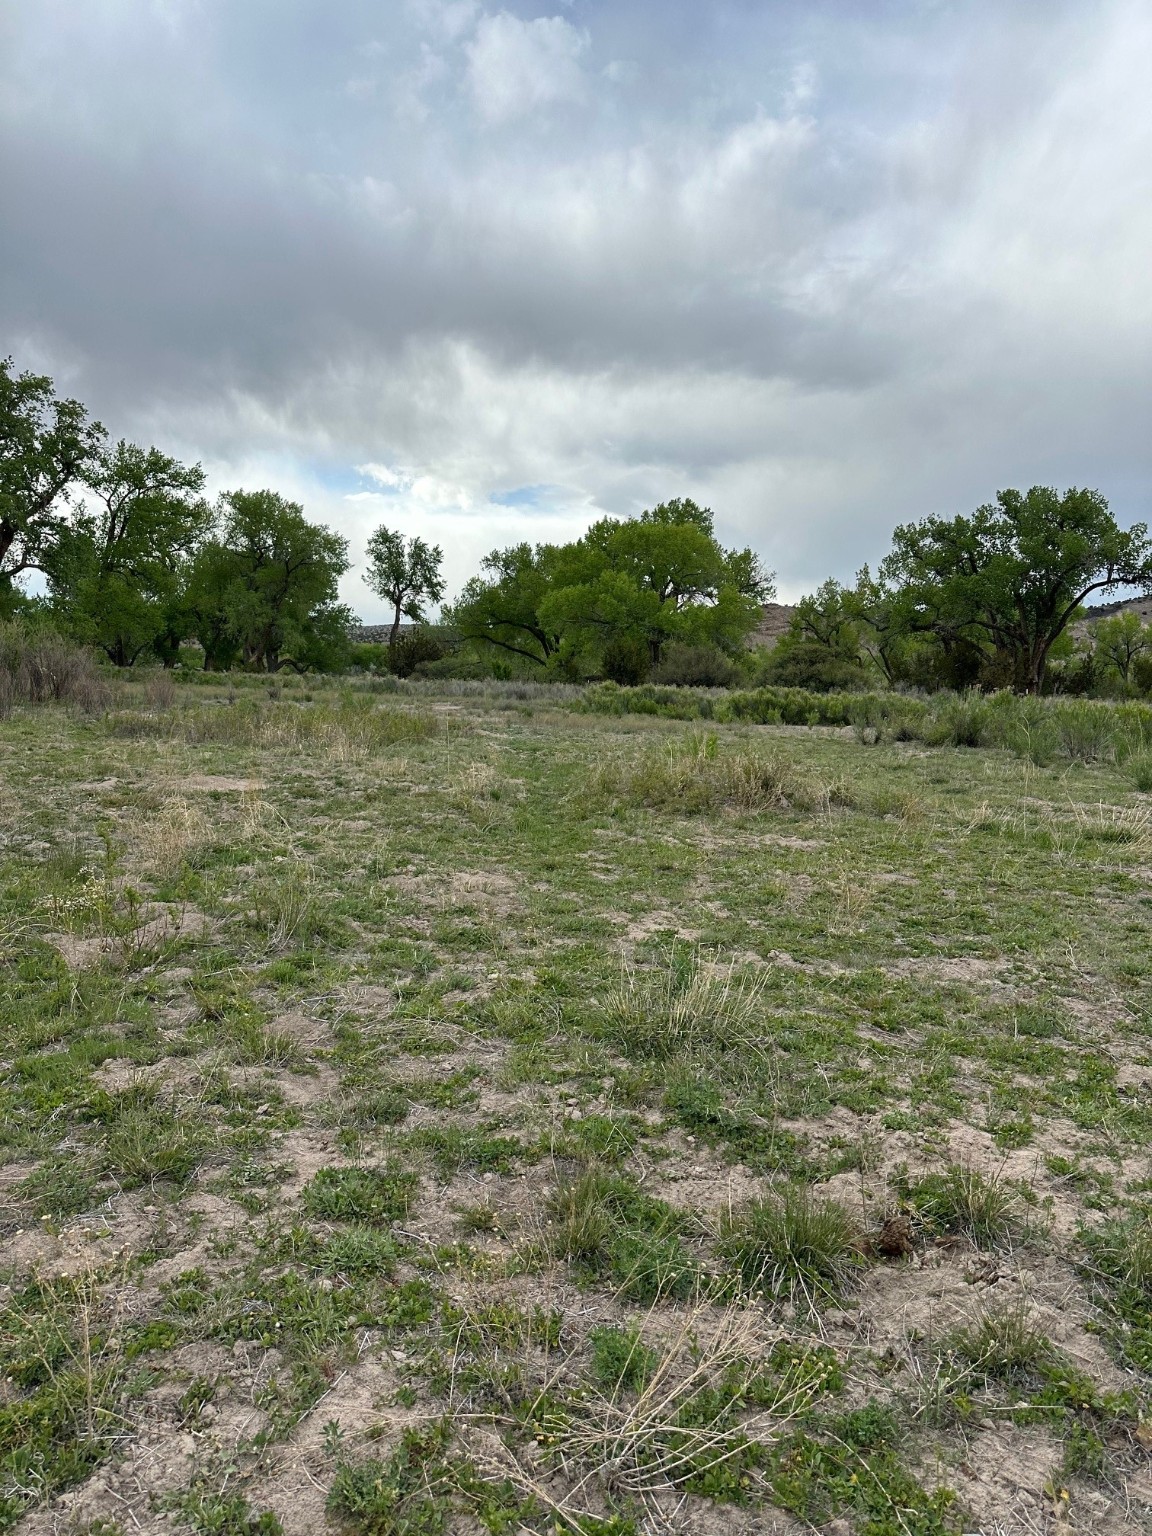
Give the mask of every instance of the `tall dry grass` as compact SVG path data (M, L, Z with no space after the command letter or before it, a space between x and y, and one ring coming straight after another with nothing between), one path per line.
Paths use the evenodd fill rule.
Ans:
M109 717L109 728L113 734L131 737L164 737L192 743L305 750L332 762L379 754L400 743L426 739L437 732L437 720L431 713L377 707L371 698L348 698L335 705L263 704L252 699L217 705L200 705L163 712L123 711Z

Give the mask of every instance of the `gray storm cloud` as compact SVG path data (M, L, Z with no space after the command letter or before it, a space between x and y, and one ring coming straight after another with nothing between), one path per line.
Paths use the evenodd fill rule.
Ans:
M894 521L969 507L1003 485L1046 481L1100 485L1123 518L1147 516L1152 464L1146 422L1151 350L1152 17L1140 4L935 5L584 3L495 6L456 0L387 5L357 0L160 0L42 1L8 7L0 24L0 316L5 348L86 398L111 427L204 459L218 485L256 477L294 492L359 545L381 518L444 541L457 583L493 543L573 533L591 517L682 492L711 502L725 535L758 545L790 594L881 554Z

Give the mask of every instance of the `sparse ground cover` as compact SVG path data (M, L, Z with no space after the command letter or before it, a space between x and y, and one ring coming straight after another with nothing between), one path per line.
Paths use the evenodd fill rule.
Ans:
M856 1531L864 1535L1146 1529L1152 1509L1152 1029L1152 807L1126 765L889 739L884 730L721 723L581 712L575 690L402 694L224 680L127 688L104 716L19 705L0 727L0 874L3 1289L0 1293L0 1528L25 1532L392 1533Z

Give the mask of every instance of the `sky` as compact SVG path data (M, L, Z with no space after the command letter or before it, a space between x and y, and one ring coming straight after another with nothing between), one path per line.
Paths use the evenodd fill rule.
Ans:
M204 463L212 489L275 487L350 539L344 597L368 623L384 613L361 579L365 539L381 522L441 545L451 594L494 546L574 538L597 516L626 516L678 494L712 507L723 542L760 551L786 601L883 556L896 523L971 510L1006 486L1098 487L1122 523L1152 519L1152 6L1124 0L512 0L9 0L0 9L0 349L85 401L111 432Z

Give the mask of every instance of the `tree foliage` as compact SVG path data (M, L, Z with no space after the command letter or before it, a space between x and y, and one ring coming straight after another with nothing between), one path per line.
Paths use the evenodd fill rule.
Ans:
M102 426L89 419L86 408L74 399L58 399L51 378L26 372L16 374L11 358L0 361L0 587L10 592L15 579L28 570L44 570L66 521L70 492L94 465L106 439Z
M1152 547L1144 524L1121 530L1100 492L1073 488L1061 495L1055 489L1037 486L1025 493L1006 489L972 515L947 520L935 517L895 529L892 552L880 572L886 585L900 592L908 629L934 635L946 645L967 641L991 652L1001 664L1006 684L1027 692L1040 692L1053 646L1089 595L1130 584L1145 589L1152 584Z
M69 523L58 532L48 568L54 609L63 615L77 637L100 648L116 665L130 666L146 651L154 648L176 620L183 580L194 551L211 524L211 510L201 495L205 477L200 466L186 467L154 447L146 450L123 441L100 454L88 476L86 499Z
M438 603L444 598L445 585L441 572L443 556L440 546L432 546L417 535L406 541L403 535L382 525L369 539L367 549L369 559L365 582L391 604L395 612L389 638L389 647L394 650L402 617L418 622L426 621L425 602Z
M190 618L210 666L229 665L238 654L251 670L276 672L284 664L300 671L333 665L335 653L346 649L351 612L337 601L338 578L348 567L346 540L325 527L309 522L301 506L269 490L250 492L240 490L222 495L218 508L219 532L200 547L190 574L188 597Z
M622 681L637 681L658 665L669 642L734 649L759 620L761 602L772 590L772 579L751 550L725 551L715 537L711 511L679 498L625 520L601 519L580 539L566 545L520 545L488 555L481 574L468 583L450 618L465 638L500 649L540 665L569 670L601 671Z

